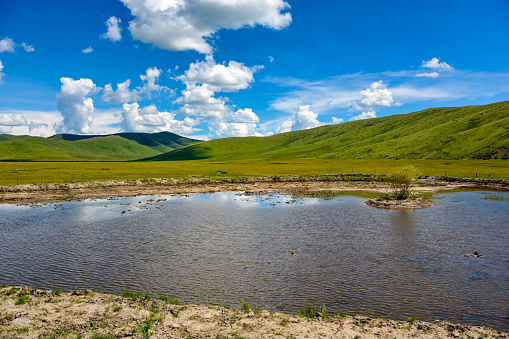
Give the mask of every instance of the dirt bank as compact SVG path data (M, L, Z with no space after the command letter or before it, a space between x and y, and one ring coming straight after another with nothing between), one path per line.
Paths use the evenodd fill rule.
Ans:
M251 191L256 192L271 191L291 193L321 191L353 190L372 191L384 193L391 190L384 177L371 175L353 175L349 176L335 175L328 176L292 176L277 178L266 177L209 179L205 178L175 179L162 179L111 181L83 183L55 184L0 186L0 203L32 203L55 202L69 200L80 200L88 198L104 198L114 196L128 196L187 193L202 193L224 191ZM459 180L435 178L431 179L423 179L415 187L415 191L435 191L439 189L451 189L461 187L467 187L485 189L504 189L509 190L509 183L492 181L467 179Z
M509 334L500 332L484 326L467 326L437 321L429 323L413 319L401 322L385 319L343 315L329 316L323 313L314 311L310 313L315 319L276 312L254 310L245 305L241 311L218 306L188 305L177 305L175 301L167 300L152 300L147 297L129 295L124 297L87 291L75 291L69 292L36 290L28 287L9 287L5 286L0 289L0 338L68 338L97 339L127 337L136 338L445 338L449 337L464 338L508 338Z

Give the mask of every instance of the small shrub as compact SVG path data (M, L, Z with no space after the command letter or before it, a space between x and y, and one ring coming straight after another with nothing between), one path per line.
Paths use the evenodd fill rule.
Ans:
M243 304L240 310L247 312L250 310L249 305L247 303L243 303Z
M59 295L64 292L60 289L58 288L57 288L53 290L53 292L55 295Z
M121 306L117 305L118 306L114 306L113 311L114 312L118 312L123 308Z
M389 180L393 191L393 196L397 199L405 199L409 196L410 192L410 188L415 181L418 176L418 173L415 167L410 165L400 168L389 176Z

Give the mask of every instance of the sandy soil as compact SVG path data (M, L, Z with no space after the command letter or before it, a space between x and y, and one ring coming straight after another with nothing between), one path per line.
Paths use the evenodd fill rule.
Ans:
M128 337L137 338L449 338L509 338L509 334L500 332L484 326L468 326L437 321L429 323L413 319L401 322L385 319L343 315L331 316L314 312L315 319L275 312L254 310L247 307L243 310L234 310L219 306L189 305L177 305L161 300L153 300L142 297L134 298L83 291L72 291L66 292L37 290L27 287L9 287L5 286L0 289L0 338L91 338L95 339Z
M104 198L114 196L128 196L187 193L202 193L224 191L250 191L257 192L272 191L290 193L322 191L349 191L356 190L385 193L391 190L387 183L375 176L310 176L304 177L292 176L275 179L268 177L244 178L226 178L213 180L201 178L181 179L161 179L139 180L94 182L86 183L29 185L0 186L0 203L34 203L55 202L69 200L82 200L88 198ZM484 189L509 189L509 182L498 183L481 181L448 182L439 180L423 180L420 184L415 186L414 191L435 191L441 189L451 189L461 187L476 187Z

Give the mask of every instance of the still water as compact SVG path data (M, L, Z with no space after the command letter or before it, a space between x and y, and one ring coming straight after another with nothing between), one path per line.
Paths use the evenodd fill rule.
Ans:
M435 195L436 207L418 210L386 210L365 206L363 196L343 195L331 199L299 198L281 194L251 195L240 192L112 198L26 206L0 204L0 284L33 286L38 288L87 289L119 294L126 289L155 296L164 295L186 303L239 306L244 302L254 307L295 313L308 305L325 305L331 314L339 312L403 319L414 317L432 322L437 319L466 324L483 324L507 331L509 327L509 192L462 191ZM464 255L476 251L482 254L483 258L469 258Z

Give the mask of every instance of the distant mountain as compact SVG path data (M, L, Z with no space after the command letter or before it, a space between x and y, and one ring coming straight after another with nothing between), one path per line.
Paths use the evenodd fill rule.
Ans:
M183 137L169 132L161 132L159 133L121 133L109 135L88 135L58 134L47 138L27 136L14 136L0 133L0 160L62 161L126 161L155 156L173 150L196 143L201 141Z
M266 137L231 138L211 140L175 150L167 153L145 159L146 160L186 160L205 159L224 160L263 159L272 160L294 158L311 158L380 159L384 158L393 159L473 159L508 158L509 144L509 101L486 105L474 106L434 108L412 113L324 126L306 130L284 133Z

